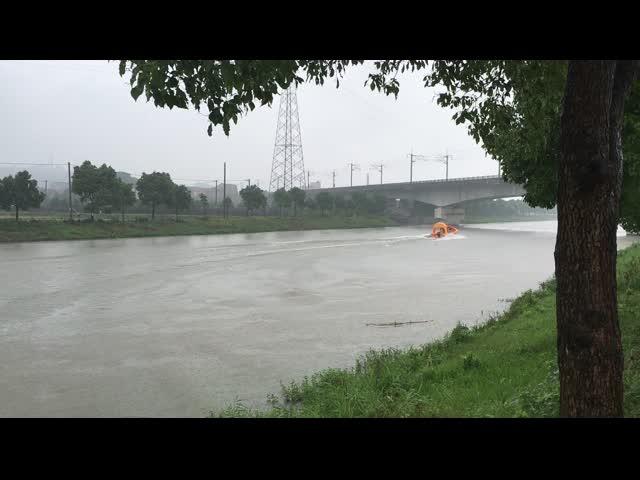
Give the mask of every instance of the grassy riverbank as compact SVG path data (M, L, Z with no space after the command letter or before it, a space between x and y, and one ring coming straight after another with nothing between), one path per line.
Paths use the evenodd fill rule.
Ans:
M89 222L77 222L71 223L58 220L23 220L19 222L9 219L0 219L0 242L11 242L115 238L161 236L200 235L235 233L250 233L276 231L379 227L396 225L390 218L378 216L363 216L355 217L333 216L327 217L319 216L273 217L252 216L250 217L232 217L225 219L218 217L203 218L199 217L182 217L178 223L173 219L159 219L153 222Z
M395 350L373 351L361 358L351 370L328 369L284 388L281 397L271 397L272 410L266 412L251 411L236 404L215 416L373 417L553 417L558 415L559 390L556 357L555 302L555 281L551 280L542 284L539 290L526 292L514 301L506 313L477 328L457 327L442 341L402 351ZM640 245L637 244L619 253L618 266L619 310L625 356L625 416L640 416Z

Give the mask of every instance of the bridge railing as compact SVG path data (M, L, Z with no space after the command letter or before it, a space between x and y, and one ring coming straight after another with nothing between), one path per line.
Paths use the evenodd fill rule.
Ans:
M406 182L402 182L407 184L414 183L432 183L445 182L460 181L464 181L480 179L498 179L503 178L499 175L492 175L488 176L484 176L464 177L444 179L424 180L420 181Z
M332 190L335 188L339 189L362 188L367 188L384 186L403 185L421 184L430 183L441 183L461 181L498 179L503 178L499 175L491 175L489 176L461 177L457 178L441 179L425 180L409 182L399 182L365 185L359 185L336 187L323 187L319 189L308 189L308 191L319 190Z

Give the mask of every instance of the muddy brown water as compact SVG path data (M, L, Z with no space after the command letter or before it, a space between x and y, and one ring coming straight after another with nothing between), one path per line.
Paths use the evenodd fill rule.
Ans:
M267 393L278 393L283 384L328 367L351 367L356 357L369 349L422 344L445 334L459 322L473 324L508 306L506 301L552 276L556 222L523 222L467 226L458 236L439 240L424 239L429 227L399 227L367 229L5 244L0 245L0 416L7 417L198 417L238 400L250 406L263 406ZM635 238L619 236L619 248L631 244ZM380 326L396 322L405 325Z

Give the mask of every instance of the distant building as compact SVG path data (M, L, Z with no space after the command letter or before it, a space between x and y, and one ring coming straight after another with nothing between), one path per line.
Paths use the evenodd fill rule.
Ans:
M214 205L217 201L220 206L223 199L224 186L222 184L218 184L217 191L215 186L203 186L201 184L198 186L187 186L192 193L192 197L197 198L199 197L200 193L204 193L207 197L209 205ZM226 184L226 196L230 198L234 205L238 205L241 200L238 189L238 186L234 184Z
M49 191L62 192L68 192L68 182L60 181L49 181L47 185L48 192ZM39 189L43 189L44 187L44 181L43 184L38 184Z
M320 181L316 181L314 182L310 182L308 188L309 189L320 189L321 187L321 183Z
M127 184L135 185L137 181L137 179L131 176L129 173L125 172L118 171L116 174L117 178L118 178L123 182Z

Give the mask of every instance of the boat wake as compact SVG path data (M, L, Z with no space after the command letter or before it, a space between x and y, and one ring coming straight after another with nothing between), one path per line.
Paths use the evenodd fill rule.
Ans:
M455 235L451 235L444 237L439 238L425 237L437 242L445 241L448 241L460 239L464 239L467 238L463 235L461 234L457 234Z

